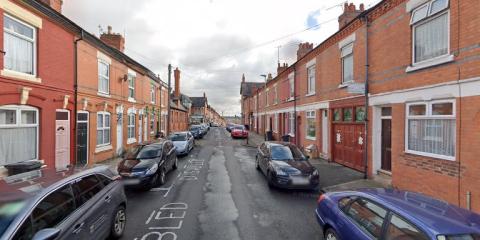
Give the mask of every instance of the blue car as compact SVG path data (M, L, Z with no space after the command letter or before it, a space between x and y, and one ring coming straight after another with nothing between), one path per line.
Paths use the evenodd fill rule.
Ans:
M391 189L365 189L357 191L333 192L320 195L316 212L317 219L324 232L325 240L347 240L351 239L356 240L378 239L395 240L480 240L480 215L440 200L434 199L422 194Z

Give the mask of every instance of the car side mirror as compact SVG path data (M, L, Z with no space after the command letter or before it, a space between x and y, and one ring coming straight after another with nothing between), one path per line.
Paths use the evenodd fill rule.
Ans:
M47 228L39 231L34 235L33 240L52 240L59 236L60 232L60 229L52 228Z

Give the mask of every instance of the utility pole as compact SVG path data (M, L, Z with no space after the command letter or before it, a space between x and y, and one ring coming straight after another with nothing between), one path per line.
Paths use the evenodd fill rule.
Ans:
M168 85L167 102L167 122L166 126L167 126L166 132L166 136L168 136L170 133L170 122L171 108L170 104L171 80L171 73L172 67L170 63L168 66Z
M278 46L277 47L277 63L280 64L280 50L282 46L280 45Z

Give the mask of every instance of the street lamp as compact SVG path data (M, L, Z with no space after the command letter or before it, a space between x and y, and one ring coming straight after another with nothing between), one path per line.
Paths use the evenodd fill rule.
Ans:
M267 79L267 75L265 74L263 74L259 76L264 77L264 88L265 96L264 113L264 137L265 141L267 140L266 131L266 116L267 118L266 113L266 108L268 99L267 94L266 87Z

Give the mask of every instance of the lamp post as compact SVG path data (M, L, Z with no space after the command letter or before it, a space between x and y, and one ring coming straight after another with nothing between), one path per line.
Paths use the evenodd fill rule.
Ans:
M267 140L266 131L266 109L268 97L267 96L266 86L267 80L267 75L265 74L263 74L259 76L264 77L264 92L265 96L264 113L264 130L263 128L264 132L264 137L265 141Z

